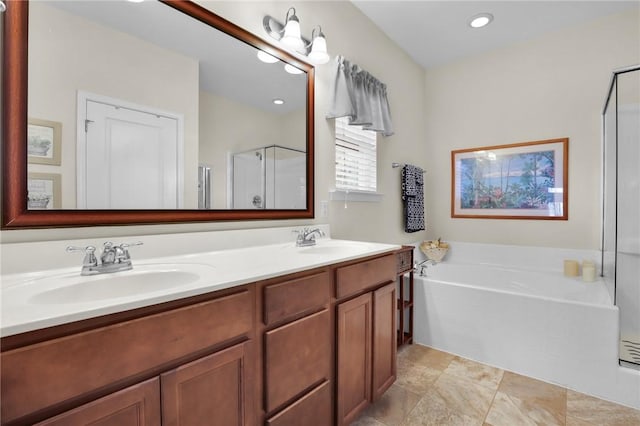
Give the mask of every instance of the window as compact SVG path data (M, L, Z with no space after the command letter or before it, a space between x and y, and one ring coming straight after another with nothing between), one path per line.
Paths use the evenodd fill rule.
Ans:
M375 193L377 189L376 142L376 132L363 130L361 126L349 126L347 117L335 118L336 158L336 189L340 191L358 191Z

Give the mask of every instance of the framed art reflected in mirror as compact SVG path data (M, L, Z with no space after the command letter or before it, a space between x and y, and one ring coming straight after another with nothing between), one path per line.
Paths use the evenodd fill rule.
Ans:
M34 164L61 165L61 141L62 127L61 123L41 119L29 118L28 122L27 139L28 162Z

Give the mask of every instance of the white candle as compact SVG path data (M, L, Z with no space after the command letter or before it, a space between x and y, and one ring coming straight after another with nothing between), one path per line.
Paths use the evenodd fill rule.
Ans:
M583 263L582 272L582 277L583 281L587 282L591 282L595 281L596 274L594 262L585 262Z

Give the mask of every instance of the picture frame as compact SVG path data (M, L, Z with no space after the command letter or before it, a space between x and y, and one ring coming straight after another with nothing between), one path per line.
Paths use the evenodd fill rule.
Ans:
M568 220L568 138L555 139L464 149L451 151L451 218L510 219L563 220Z
M27 187L28 191L27 204L27 210L36 210L61 209L61 175L54 173L28 173L28 182Z
M27 142L28 162L34 164L61 165L61 143L62 123L34 118L29 118L27 130Z

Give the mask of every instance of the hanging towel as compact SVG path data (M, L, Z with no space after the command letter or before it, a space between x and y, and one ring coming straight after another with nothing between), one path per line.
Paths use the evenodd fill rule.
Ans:
M405 227L405 232L410 233L425 230L424 211L424 178L422 169L412 165L405 165L402 169L402 176L401 180L402 184L401 190L401 194L403 202L403 208Z

